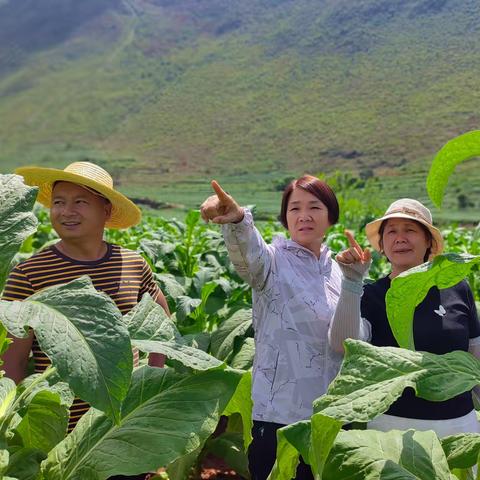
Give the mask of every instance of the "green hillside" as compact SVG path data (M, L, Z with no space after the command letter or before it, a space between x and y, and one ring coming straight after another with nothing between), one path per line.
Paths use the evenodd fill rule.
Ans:
M93 158L109 167L128 194L194 206L209 188L205 181L213 176L235 186L246 201L256 202L255 192L263 191L275 204L278 197L271 188L271 180L292 173L343 170L388 177L381 198L406 194L425 195L422 179L433 155L449 138L480 126L480 20L478 0L252 0L233 2L224 0L0 0L0 150L1 172L29 163L63 166L75 159ZM457 179L475 207L479 206L480 162L470 161ZM445 206L456 209L458 193L452 186Z

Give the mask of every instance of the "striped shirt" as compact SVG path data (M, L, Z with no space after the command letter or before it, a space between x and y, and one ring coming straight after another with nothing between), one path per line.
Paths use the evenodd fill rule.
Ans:
M2 299L11 301L18 300L24 300L34 293L51 286L67 283L85 275L90 277L95 288L107 294L115 303L123 315L129 312L139 301L144 293L149 293L155 300L160 292L159 286L155 283L151 269L143 258L137 253L117 245L107 244L107 253L103 258L93 261L81 261L72 259L61 253L55 246L51 246L34 255L27 260L17 265L11 272L7 280L3 294ZM34 335L32 346L32 353L34 361L35 373L42 373L51 363L48 357L41 350ZM70 410L69 432L71 431L81 417L89 408L88 403L76 398ZM138 350L134 349L134 365L138 365L139 355Z

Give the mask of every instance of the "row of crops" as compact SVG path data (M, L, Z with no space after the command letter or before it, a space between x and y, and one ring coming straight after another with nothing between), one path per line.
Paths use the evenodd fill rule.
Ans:
M251 369L254 347L251 314L251 292L232 269L218 228L202 224L198 212L191 211L182 222L150 217L126 232L108 231L107 240L141 252L150 264L174 314L169 318L148 295L124 318L110 299L96 291L87 277L67 284L46 289L21 302L0 302L0 321L13 336L22 337L32 327L42 348L53 362L43 375L31 375L18 386L6 377L0 378L0 474L4 479L35 480L102 480L117 474L132 475L164 467L170 479L198 478L197 469L208 452L216 454L241 475L248 478L245 450L250 442L251 410ZM420 397L438 402L455 396L480 383L480 362L468 353L456 352L441 356L414 351L409 343L412 317L403 313L414 310L416 299L409 295L398 295L388 315L395 320L391 326L402 349L374 347L359 341L347 340L345 359L341 371L325 395L316 400L312 418L279 430L278 460L271 474L271 479L291 479L300 455L309 463L317 479L436 479L475 478L471 467L477 464L480 452L480 434L466 434L438 439L433 432L356 430L342 430L345 423L363 424L386 410L406 387L414 387ZM0 290L13 261L20 261L56 239L45 210L34 210L35 189L25 186L16 175L0 176ZM451 284L468 275L477 301L480 297L478 274L480 230L454 227L444 229L447 254L392 285L391 292L416 291L428 283ZM167 368L157 369L146 365L133 369L132 345L145 354L154 351L168 356ZM71 434L66 435L69 407L75 394L93 405ZM327 241L335 253L347 246L342 224L331 228ZM389 266L376 255L370 273L372 280L386 273ZM261 226L267 242L281 229L275 222ZM5 329L0 334L0 353L9 347ZM367 244L361 230L355 233L361 244ZM219 435L217 427L223 415L225 427Z

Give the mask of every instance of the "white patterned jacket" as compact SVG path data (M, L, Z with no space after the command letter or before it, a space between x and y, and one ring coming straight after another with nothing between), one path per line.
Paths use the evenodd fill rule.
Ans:
M251 212L246 209L244 218L240 223L223 225L223 234L230 258L238 273L253 288L253 324L255 332L255 358L253 368L252 398L254 403L253 418L257 420L286 424L310 418L312 414L312 402L324 393L341 366L342 355L335 352L329 347L327 335L339 296L342 276L339 266L331 257L331 251L323 244L319 260L312 252L293 241L277 236L271 245L267 245L254 225Z

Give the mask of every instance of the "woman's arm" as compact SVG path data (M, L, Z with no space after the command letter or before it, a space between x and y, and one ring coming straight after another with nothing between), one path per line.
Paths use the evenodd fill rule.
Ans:
M222 231L229 256L239 276L243 279L251 286L257 290L261 290L265 285L272 266L272 251L263 239L259 232L254 225L252 215L248 209L244 209L244 217L241 222L234 224L226 224L222 225Z
M222 231L230 258L238 274L250 285L259 291L264 287L272 265L272 250L265 242L253 223L251 212L247 209L240 207L233 197L225 192L216 181L212 181L212 186L216 194L207 198L200 208L201 215L206 222L211 221L222 225Z
M341 286L341 291L333 318L329 328L328 337L329 343L332 349L340 353L344 353L344 349L343 342L348 338L358 339L368 341L371 339L371 326L369 322L361 317L361 313L360 306L363 288L361 279L359 282L350 280L346 277L341 264L339 263L341 269L344 274Z
M350 338L368 340L371 338L371 327L369 322L361 318L360 302L363 291L363 277L368 271L371 261L370 251L361 248L350 232L346 231L346 235L351 247L340 253L336 259L343 275L341 286L341 290L335 313L329 328L328 337L331 348L337 352L344 353L344 348L343 343L345 339Z

